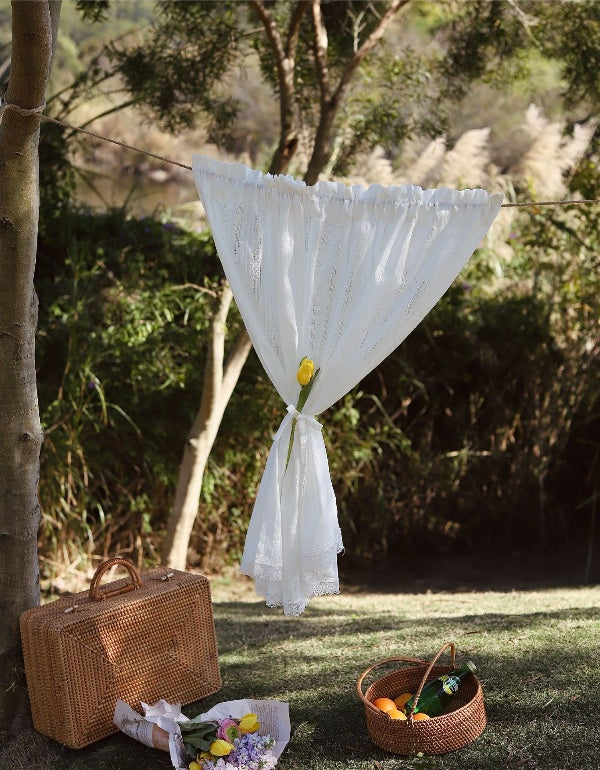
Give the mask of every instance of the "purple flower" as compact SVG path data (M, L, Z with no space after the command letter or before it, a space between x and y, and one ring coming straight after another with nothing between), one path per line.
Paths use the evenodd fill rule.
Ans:
M262 736L255 733L245 735L234 740L234 748L229 755L213 760L202 760L202 770L272 770L278 761L271 749L274 745L274 740L269 736Z

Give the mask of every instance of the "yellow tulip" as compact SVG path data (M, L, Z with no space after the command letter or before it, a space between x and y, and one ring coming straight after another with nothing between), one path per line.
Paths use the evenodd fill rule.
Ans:
M201 770L201 765L197 763L199 762L193 761L192 761L189 766L189 770Z
M210 752L213 756L219 756L219 757L228 755L234 748L233 744L229 743L229 742L222 739L216 739L211 743L209 748Z
M260 723L258 720L257 715L250 713L241 718L239 724L240 730L242 734L253 733L257 731L260 727Z
M297 374L297 380L301 386L306 386L311 380L313 376L314 372L314 362L306 357L304 357L301 362Z

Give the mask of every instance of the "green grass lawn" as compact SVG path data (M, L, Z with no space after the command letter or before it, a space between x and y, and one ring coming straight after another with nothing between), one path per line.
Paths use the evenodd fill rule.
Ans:
M555 587L532 590L397 593L345 591L339 596L315 599L300 618L285 618L279 610L266 608L246 582L213 580L213 595L223 686L219 693L184 710L192 716L221 701L243 697L274 698L289 702L293 737L277 765L282 769L313 768L317 770L418 770L536 770L593 770L600 767L600 730L598 724L600 696L600 587ZM476 662L483 688L489 724L478 740L459 751L440 756L403 758L387 754L372 744L366 732L364 706L356 694L356 678L374 661L397 655L431 658L445 641L455 641L458 661L468 657ZM8 748L0 759L2 769L114 770L160 770L171 767L167 755L141 746L120 734L76 753L33 733ZM398 665L373 673L376 679Z

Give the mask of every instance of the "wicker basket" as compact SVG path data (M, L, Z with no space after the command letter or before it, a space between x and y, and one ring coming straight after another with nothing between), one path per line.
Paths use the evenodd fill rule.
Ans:
M141 701L153 703L161 699L186 704L217 692L221 683L209 583L205 576L157 567L140 574L131 562L115 557L103 563L95 573L88 591L25 611L20 620L25 666L34 726L40 732L72 748L80 748L116 732L113 715L117 697L125 700L134 708L139 708ZM129 573L129 577L100 586L101 577L112 565L122 565Z
M368 733L374 743L387 752L403 755L413 755L419 752L426 754L443 754L463 747L478 737L487 725L481 685L476 676L469 676L462 684L445 713L427 720L415 721L410 713L407 720L394 720L372 704L378 697L395 697L404 692L416 693L415 699L417 703L424 685L433 679L456 668L455 657L455 645L451 642L444 645L430 662L408 657L392 657L376 662L364 671L357 680L357 692L364 704ZM377 667L394 662L403 662L411 665L396 670L371 684L364 694L362 687L364 678ZM450 665L435 665L443 652L450 648Z

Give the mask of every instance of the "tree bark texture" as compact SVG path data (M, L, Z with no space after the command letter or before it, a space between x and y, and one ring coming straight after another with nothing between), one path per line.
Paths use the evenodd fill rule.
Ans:
M38 409L35 364L35 340L38 304L33 282L36 257L39 208L38 151L40 118L37 113L25 114L8 105L4 110L0 127L0 729L8 732L25 713L26 693L23 682L19 622L21 612L39 603L39 573L37 553L37 534L40 521L40 508L37 496L40 450L43 438ZM43 105L58 26L60 3L52 0L12 2L12 55L10 79L5 102L25 110L35 110Z
M179 472L174 502L162 551L162 562L171 567L182 570L186 567L188 546L198 509L204 471L227 405L252 346L251 341L245 329L238 337L224 366L226 327L226 319L233 297L229 284L224 284L219 299L219 304L211 325L211 337L207 357L201 404L187 439Z
M328 47L326 30L321 17L320 0L312 0L312 14L315 39L314 46L315 61L321 92L319 121L313 146L313 150L304 179L307 184L314 185L318 180L320 174L327 164L333 150L334 126L341 107L345 101L353 76L361 63L378 43L401 8L408 4L411 0L392 0L377 26L358 48L345 67L336 88L331 87L328 59Z
M286 172L297 150L299 141L298 133L295 82L296 55L301 21L309 6L308 0L296 3L292 12L285 44L275 22L261 0L251 0L250 4L255 10L263 25L275 57L279 84L280 129L279 140L269 168L270 174L281 174Z

